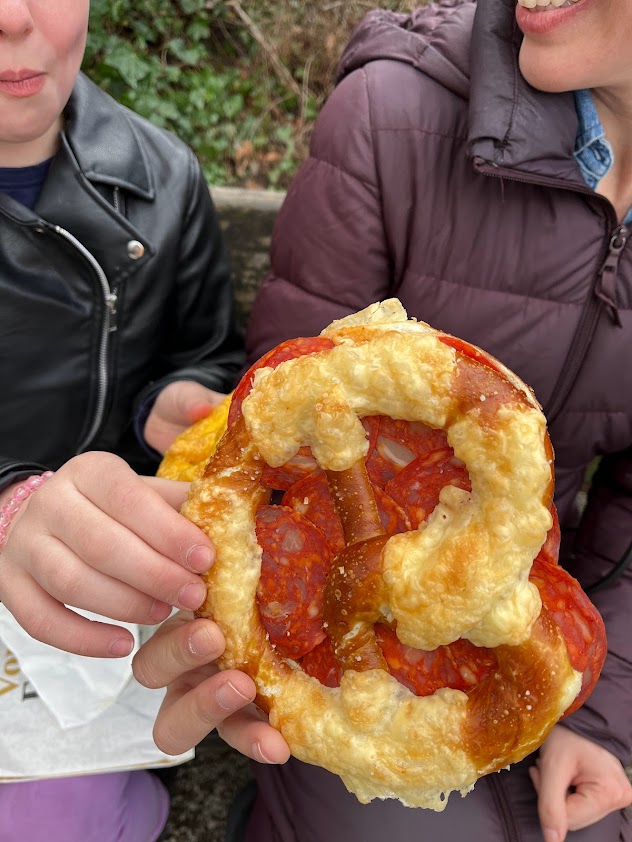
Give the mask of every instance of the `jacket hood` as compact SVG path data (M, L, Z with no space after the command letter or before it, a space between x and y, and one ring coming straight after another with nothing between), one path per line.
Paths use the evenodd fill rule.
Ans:
M468 155L488 166L518 170L535 178L573 182L582 189L587 189L573 155L577 126L577 117L572 93L550 94L531 88L519 71L518 56L522 35L515 21L515 0L444 0L406 14L377 10L369 13L355 30L338 66L337 81L373 60L392 60L407 63L458 96L469 101L469 132Z
M429 76L460 97L467 98L469 90L469 48L472 23L476 6L474 0L447 0L441 3L433 3L406 15L378 9L367 14L354 31L338 66L337 81L369 62L377 60L394 60L409 64Z

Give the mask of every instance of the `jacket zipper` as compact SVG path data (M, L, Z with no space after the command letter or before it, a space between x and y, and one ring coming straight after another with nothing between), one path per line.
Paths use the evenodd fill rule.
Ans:
M584 309L569 353L546 411L548 421L550 425L559 414L576 380L597 327L601 311L604 306L608 309L615 325L622 327L615 300L616 276L620 256L627 241L629 231L624 225L614 228L606 257L598 274L597 281L592 294Z
M98 384L97 401L93 419L87 434L75 453L79 454L87 450L90 444L96 435L103 421L109 382L108 360L110 341L110 334L116 330L117 300L116 290L112 290L104 270L87 248L69 232L59 226L52 226L56 233L67 241L86 259L93 269L99 281L105 306L101 327L98 363Z
M549 427L559 414L578 376L594 335L602 308L607 308L615 325L620 327L621 323L616 304L616 277L619 261L630 233L628 227L619 224L611 203L601 196L601 201L605 202L612 224L610 236L600 268L593 282L591 294L585 303L580 320L563 366L548 403L544 409ZM481 158L475 158L473 162L476 170L486 175L531 184L554 187L593 196L597 196L591 188L567 184L551 178L518 176L511 170L495 167ZM611 584L619 578L632 563L632 543L614 569L591 586L588 590L592 594Z
M627 227L619 225L610 201L597 195L588 186L572 185L554 178L520 175L511 170L490 164L481 158L475 158L473 162L476 169L483 174L501 179L505 178L516 182L556 188L591 196L606 204L607 210L612 223L600 268L593 281L590 295L585 303L565 361L548 403L544 408L548 426L552 425L567 399L578 376L595 332L601 311L604 306L608 308L615 323L620 325L614 294L618 263L629 233Z
M505 842L521 842L517 824L504 788L503 782L500 778L501 772L487 774L487 778L497 810L500 816Z

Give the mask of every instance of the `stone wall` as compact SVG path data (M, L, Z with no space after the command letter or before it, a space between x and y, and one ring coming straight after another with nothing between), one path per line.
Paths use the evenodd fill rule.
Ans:
M269 268L269 247L274 221L285 196L284 192L254 191L235 188L213 188L211 192L220 218L231 260L240 325L244 331L248 317L258 287Z

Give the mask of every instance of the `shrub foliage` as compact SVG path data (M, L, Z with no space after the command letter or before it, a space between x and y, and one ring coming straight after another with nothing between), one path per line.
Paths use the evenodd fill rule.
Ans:
M92 0L90 36L83 70L116 99L161 126L172 129L194 148L211 183L267 187L285 187L305 153L311 127L319 108L330 89L334 66L350 31L368 9L380 5L403 11L414 5L408 2L351 0L336 3L331 0L204 0Z

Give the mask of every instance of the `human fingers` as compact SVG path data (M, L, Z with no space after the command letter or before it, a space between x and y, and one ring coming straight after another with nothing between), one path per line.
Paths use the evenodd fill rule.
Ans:
M170 615L172 608L170 603L150 596L123 582L91 567L57 538L51 536L41 540L38 545L38 551L44 563L33 560L29 566L38 584L56 600L73 608L79 608L105 616L112 620L149 625L160 623Z
M157 416L164 422L177 425L186 425L191 424L209 414L212 410L225 396L207 388L194 381L177 381L164 388L156 400L151 414Z
M175 511L179 512L183 504L186 502L190 486L190 482L182 482L165 479L158 477L142 476L143 481L151 488L159 494Z
M568 826L571 831L579 830L597 822L611 813L628 807L632 801L632 787L622 766L614 756L610 755L613 762L593 762L585 773L580 767L579 774L574 782L574 791L568 796L567 803Z
M253 701L256 693L254 683L246 674L236 671L220 672L193 685L186 682L169 687L157 717L154 729L154 742L165 754L179 754L196 745L237 710ZM199 678L193 677L194 683Z
M535 766L529 768L528 773L534 788L537 794L539 794L540 788L540 778L539 769Z
M67 608L51 596L29 576L21 571L14 571L8 599L3 600L7 608L17 621L33 638L56 648L79 655L101 658L111 658L129 655L133 647L134 641L130 632L120 627L97 621L92 621Z
M166 687L190 671L204 666L217 659L224 652L225 642L223 636L218 626L210 620L201 618L192 620L190 615L182 613L180 621L168 620L141 648L136 654L133 661L133 670L136 680L142 685L152 689Z
M197 421L207 416L218 403L223 399L224 395L213 391L191 381L180 381L168 385L159 395L151 411L144 428L144 437L149 444L161 453L164 453L180 433Z
M560 755L550 752L540 758L539 766L532 778L538 782L536 789L538 793L538 813L545 842L564 842L568 831L567 802L568 789L574 777L576 770L575 758L571 755L565 754Z
M48 549L50 542L43 539L33 542L26 538L23 544L29 547L28 567L34 578L48 590L54 583L66 589L66 594L56 587L56 597L67 603L71 602L76 589L76 580L68 572L73 557L77 556L86 567L131 586L139 593L172 605L193 609L199 607L206 594L205 586L199 577L153 549L136 534L76 493L70 495L71 505L60 507L56 513L53 536L67 547L66 557L58 553L59 565L53 564ZM26 529L27 522L18 524L18 529ZM86 570L80 580L82 584L87 574Z
M143 481L123 461L109 454L91 453L75 458L65 465L49 483L50 488L42 487L27 505L38 512L51 534L55 534L60 518L65 518L69 527L79 529L82 523L81 513L76 510L80 502L78 495L91 503L116 523L124 526L159 553L194 572L205 572L212 562L214 552L211 542L199 528L173 510L171 503L183 498L184 487L177 483Z
M234 748L257 762L269 764L283 764L289 759L290 751L285 740L279 731L269 725L266 718L252 705L239 711L226 719L218 727L218 732L225 741Z

